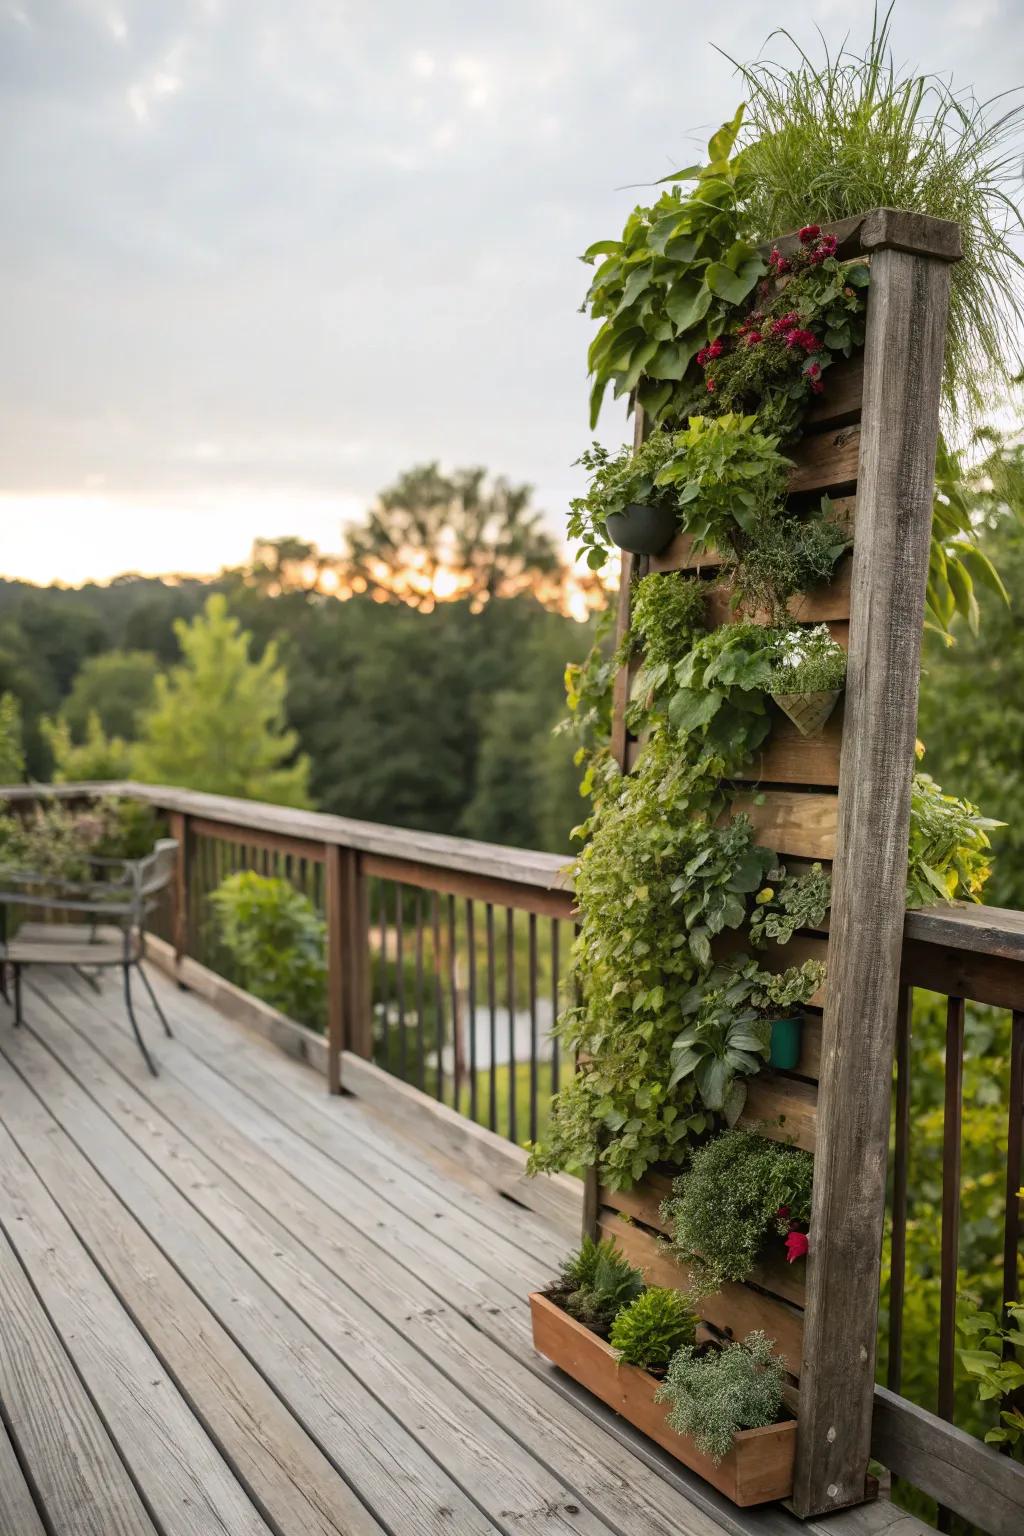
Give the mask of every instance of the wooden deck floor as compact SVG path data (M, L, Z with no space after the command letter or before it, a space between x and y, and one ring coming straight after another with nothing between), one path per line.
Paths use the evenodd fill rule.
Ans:
M319 1077L152 973L176 1032L164 1042L148 1010L143 1016L162 1067L159 1081L145 1074L112 979L98 996L74 974L30 972L23 1030L0 1018L0 1536L481 1536L555 1532L585 1536L712 1536L721 1531L790 1536L803 1529L779 1508L740 1515L655 1449L633 1443L630 1431L532 1352L525 1294L549 1275L566 1247L564 1234L402 1135L390 1119L356 1099L328 1100ZM919 1524L884 1503L828 1521L829 1536L913 1536Z

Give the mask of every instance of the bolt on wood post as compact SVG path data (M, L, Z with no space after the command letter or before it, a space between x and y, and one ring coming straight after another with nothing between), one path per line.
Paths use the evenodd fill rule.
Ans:
M818 1118L793 1511L805 1518L863 1500L870 1447L881 1243L883 1232L892 1075L904 917L910 794L915 742L918 686L950 268L959 253L955 227L941 221L921 220L921 242L890 238L893 215L865 217L863 247L872 257L852 576L850 639L818 1104Z

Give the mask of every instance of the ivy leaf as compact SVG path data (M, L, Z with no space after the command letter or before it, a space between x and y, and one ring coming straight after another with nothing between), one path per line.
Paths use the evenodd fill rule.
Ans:
M758 271L748 271L743 274L734 272L723 262L713 262L706 268L705 280L712 293L735 305L742 303L754 288L759 276Z
M713 296L711 289L704 283L698 283L692 279L675 283L665 302L665 310L680 331L685 332L702 320L710 307Z

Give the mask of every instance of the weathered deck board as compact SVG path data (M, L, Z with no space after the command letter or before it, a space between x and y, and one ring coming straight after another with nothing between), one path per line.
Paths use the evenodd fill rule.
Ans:
M796 1536L800 1528L781 1509L739 1513L537 1357L530 1342L524 1291L551 1270L565 1248L565 1231L508 1201L441 1151L399 1138L389 1114L352 1099L327 1099L321 1079L157 976L178 1037L160 1044L161 1078L149 1078L127 1029L111 980L95 995L76 977L40 971L30 980L27 1029L13 1033L0 1013L0 1143L14 1148L25 1254L40 1268L56 1238L63 1254L53 1284L54 1321L36 1304L58 1358L105 1436L91 1402L117 1398L98 1336L127 1334L152 1360L157 1399L172 1404L158 1438L145 1418L107 1441L131 1498L131 1475L170 1486L182 1468L180 1418L225 1481L236 1512L195 1527L192 1508L158 1516L161 1531L370 1533L382 1528L429 1533L551 1532L555 1536ZM13 1497L29 1501L23 1536L40 1536L30 1522L41 1492L32 1461L60 1470L68 1447L18 1438ZM60 1516L50 1521L56 1536L122 1532L103 1502L112 1496L101 1455L82 1453L75 1463L100 1514L94 1528ZM103 1301L82 1342L84 1297ZM880 1508L862 1536L878 1536L889 1520ZM136 1446L145 1435L150 1456L140 1474ZM153 1536L152 1522L123 1528ZM855 1536L834 1521L828 1536Z
M26 1482L11 1441L0 1423L0 1530L15 1533L19 1536L46 1536L33 1496Z

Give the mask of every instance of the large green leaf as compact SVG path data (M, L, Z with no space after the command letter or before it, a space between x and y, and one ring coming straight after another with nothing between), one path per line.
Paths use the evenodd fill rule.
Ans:
M749 271L744 274L734 272L723 262L710 263L706 270L705 281L713 293L733 304L738 305L746 299L756 284L759 274L755 271Z
M713 294L707 285L688 278L676 283L669 292L664 305L666 311L680 332L686 332L704 318L712 302Z

